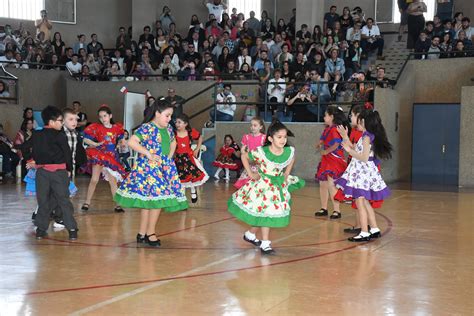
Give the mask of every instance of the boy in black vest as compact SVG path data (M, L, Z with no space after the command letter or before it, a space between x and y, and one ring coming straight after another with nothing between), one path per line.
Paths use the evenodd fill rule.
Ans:
M38 212L35 219L36 231L36 239L41 239L47 236L47 230L49 226L51 207L50 203L54 200L57 205L58 210L62 215L65 227L69 230L69 240L77 240L77 224L73 216L73 206L69 198L69 175L73 169L72 166L72 154L65 134L63 128L63 114L57 107L49 106L42 111L42 118L46 125L44 129L39 131L35 131L32 137L32 155L33 163L28 163L37 169L36 176L36 193L38 204Z

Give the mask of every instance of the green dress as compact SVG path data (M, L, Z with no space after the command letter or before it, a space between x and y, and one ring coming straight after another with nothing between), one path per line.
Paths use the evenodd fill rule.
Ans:
M304 187L305 183L303 179L290 175L285 183L284 170L291 162L294 157L294 147L285 147L282 155L276 155L271 152L268 146L260 147L256 150L249 153L249 159L255 162L258 166L258 172L261 177L257 180L252 179L232 195L228 202L228 208L229 212L242 221L252 226L263 227L284 227L288 225L290 220L291 192L297 189Z

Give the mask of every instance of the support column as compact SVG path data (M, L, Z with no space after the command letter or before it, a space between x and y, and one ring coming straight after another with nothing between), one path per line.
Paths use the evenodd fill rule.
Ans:
M324 14L328 8L325 8L325 0L296 0L296 27L295 25L296 31L300 30L301 24L308 24L308 30L312 32L314 25L320 25L323 29L323 22Z

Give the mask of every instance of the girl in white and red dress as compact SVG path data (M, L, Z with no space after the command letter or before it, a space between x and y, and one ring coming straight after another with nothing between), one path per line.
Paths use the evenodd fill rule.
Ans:
M82 206L82 210L86 211L88 210L98 182L102 174L109 183L111 189L112 197L114 196L117 189L117 182L121 182L126 176L126 172L120 161L117 149L117 144L124 139L124 130L122 125L113 122L111 109L107 105L102 105L98 110L98 114L100 123L93 123L86 127L84 131L84 142L88 147L86 151L88 162L88 170L91 169L92 177L88 188L86 200ZM117 205L114 210L116 212L125 212L121 207Z
M250 122L250 127L251 133L243 135L241 142L243 147L244 145L249 152L256 150L259 147L263 146L265 142L265 127L264 123L262 119L258 117L253 117ZM248 182L250 178L245 170L244 170L239 178L233 186L239 189ZM255 163L251 162L250 167L252 171L257 172L258 167Z
M174 158L181 183L184 188L190 188L191 192L191 199L192 203L196 203L198 198L197 195L196 187L203 185L209 178L209 177L198 159L200 150L202 143L202 136L198 131L190 126L189 117L184 113L177 117L175 124L176 126L176 138L177 144ZM191 145L193 141L197 141L196 149L193 152Z
M224 180L228 181L230 179L229 172L230 170L237 171L241 169L240 154L241 156L240 148L235 142L231 135L227 134L224 138L224 146L220 149L219 154L216 159L212 165L218 168L214 176L215 180L219 180L219 173L223 170L225 170L225 175Z
M328 201L330 196L333 204L334 210L330 218L335 219L341 218L340 203L333 198L337 191L333 181L338 179L343 173L348 165L345 158L343 149L341 145L342 141L342 137L337 130L337 125L346 125L346 119L342 109L334 106L329 106L325 112L324 121L325 125L327 126L323 132L317 147L322 148L321 153L321 161L318 167L316 177L320 184L321 209L315 213L315 216L328 216Z

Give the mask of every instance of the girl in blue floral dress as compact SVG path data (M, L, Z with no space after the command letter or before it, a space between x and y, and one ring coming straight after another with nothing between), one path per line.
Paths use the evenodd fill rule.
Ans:
M128 208L141 208L141 221L136 243L146 243L151 246L157 247L161 244L155 233L155 227L162 209L166 212L173 212L187 209L188 205L184 190L181 184L174 161L172 157L176 148L176 142L172 128L169 124L173 111L173 106L163 98L154 103L143 123L135 132L128 142L129 147L138 153L138 158L127 179L123 182L117 191L114 198L118 204Z

